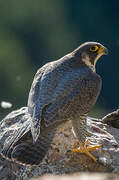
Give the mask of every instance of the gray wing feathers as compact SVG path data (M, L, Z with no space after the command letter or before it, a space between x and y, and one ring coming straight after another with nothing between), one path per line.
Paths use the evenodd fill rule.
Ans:
M66 84L67 86L65 89L64 86L61 90L57 89L57 95L55 99L57 101L52 100L52 103L44 113L43 116L44 116L44 120L46 125L49 126L55 122L57 121L64 120L72 119L78 113L84 113L84 109L86 114L92 107L95 103L100 92L101 86L101 79L98 77L94 77L94 80L92 77L92 80L88 78L88 74L82 78L82 76L80 79L80 73L78 80L76 77L69 79ZM66 92L67 90L67 94L66 96ZM69 83L72 82L72 84Z
M88 74L91 73L89 69L85 68L75 69L77 68L71 70L71 69L64 73L64 74L57 70L56 69L52 71L53 66L49 64L46 68L43 67L44 69L41 68L37 74L36 75L33 82L29 96L28 107L32 120L31 125L31 129L34 142L37 140L40 133L40 130L41 118L42 120L46 126L50 126L53 123L60 120L61 121L66 119L72 115L73 111L75 114L75 108L77 113L77 107L81 104L80 101L82 102L84 98L82 94L88 94L88 89L92 93L98 94L99 89L97 87L97 92L95 86L96 86L101 83L100 82L95 80L97 77L98 81L100 78L94 75ZM92 98L93 96L95 94L92 94ZM79 98L78 100L77 102L77 98ZM78 103L80 104L76 104L76 102ZM92 91L94 90L95 92ZM93 102L89 103L90 104Z
M28 112L30 113L31 117L31 130L34 142L36 142L38 137L40 133L40 128L41 120L42 110L49 104L51 104L52 100L52 98L53 92L56 86L58 81L63 74L60 75L60 71L57 76L56 78L56 70L52 71L53 67L54 69L53 62L47 64L41 68L39 69L34 78L33 85L32 83L31 89L29 94L28 103Z
M33 93L32 95L32 91L31 94L29 95L31 95L29 104L31 105L27 107L29 107L28 111L29 110L31 117L31 131L34 143L36 141L38 136L39 136L40 130L40 120L41 122L40 113L40 109L39 111L37 110L38 106L34 99L36 98L36 100L38 95L36 91L38 91L36 88L34 92L36 92L35 97Z
M82 69L76 69L78 70L68 72L64 77L59 83L55 89L54 92L53 96L52 101L56 101L64 97L65 96L69 95L72 91L87 74L87 70L86 72L84 68Z
M40 128L41 114L41 110L39 106L39 102L40 90L40 83L42 75L42 71L40 72L38 71L35 76L31 89L29 94L28 103L28 112L30 113L31 119L31 129L33 140L35 143L40 133Z
M51 103L51 93L52 93L50 88L51 86L47 77L48 71L48 65L50 68L50 64L47 64L40 69L39 69L34 78L33 85L32 83L31 89L29 94L28 103L28 112L30 113L31 117L31 130L34 143L35 142L36 142L40 133L41 119L42 111L45 106L50 103ZM46 88L47 90L47 92L45 92L45 90ZM47 88L46 87L47 85Z

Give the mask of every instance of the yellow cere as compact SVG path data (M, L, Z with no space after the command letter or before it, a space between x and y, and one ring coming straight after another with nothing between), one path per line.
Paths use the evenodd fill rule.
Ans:
M95 45L91 47L90 50L90 51L94 52L98 50L100 48L96 45Z

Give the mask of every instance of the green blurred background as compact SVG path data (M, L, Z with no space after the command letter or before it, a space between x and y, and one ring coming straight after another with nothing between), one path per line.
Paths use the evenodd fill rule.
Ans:
M96 1L82 0L78 1L70 0L9 0L5 1L1 0L0 3L0 101L8 101L12 103L13 107L7 110L0 107L0 117L14 109L16 109L27 105L28 93L36 70L49 61L55 60L70 52L83 42L88 41L98 41L105 45L109 50L109 55L101 58L97 64L97 71L101 76L103 80L103 85L101 94L95 107L92 111L92 115L100 117L108 112L118 108L119 102L118 103L119 81L119 19L119 13L118 9L119 5L119 1L108 1L104 0Z

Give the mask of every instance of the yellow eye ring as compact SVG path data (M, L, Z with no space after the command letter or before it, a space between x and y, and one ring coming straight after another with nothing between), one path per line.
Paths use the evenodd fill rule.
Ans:
M96 45L95 45L91 47L90 50L92 52L94 52L98 50L100 48Z

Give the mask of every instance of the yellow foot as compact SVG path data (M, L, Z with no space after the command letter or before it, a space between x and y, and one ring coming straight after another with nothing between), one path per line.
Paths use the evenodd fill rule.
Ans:
M76 149L73 149L72 152L78 152L83 153L89 156L90 157L96 162L96 158L91 154L90 155L89 151L93 151L100 148L102 146L98 145L97 145L90 147L87 148L88 142L88 140L87 140L84 145L84 146L83 148L81 144L80 143L80 147Z

